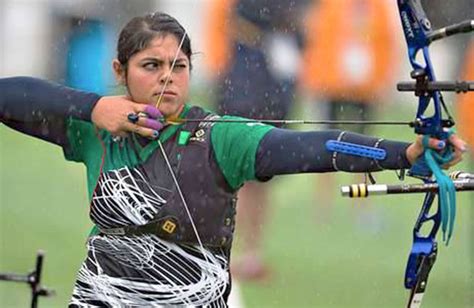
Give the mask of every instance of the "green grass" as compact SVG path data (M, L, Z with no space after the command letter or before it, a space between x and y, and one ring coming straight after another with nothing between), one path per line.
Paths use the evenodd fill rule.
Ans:
M274 275L271 281L262 285L249 283L241 285L246 307L403 307L409 293L403 288L404 269L411 244L411 232L420 208L422 196L378 196L361 204L339 196L338 185L351 183L352 176L342 174L336 176L338 187L323 187L334 192L333 204L319 204L317 183L324 183L325 175L301 175L282 177L271 182L272 200L271 216L265 228L265 256L272 267ZM43 248L46 252L43 279L44 284L56 290L57 294L54 298L40 298L40 307L64 307L69 299L76 272L85 255L85 242L90 226L85 181L85 171L81 165L65 162L59 148L16 133L2 126L0 132L0 272L24 273L33 269L36 251ZM474 307L473 232L472 221L474 217L472 193L459 193L458 214L454 237L448 248L441 244L438 259L431 274L423 307ZM28 287L21 284L0 282L0 307L28 307L30 293ZM408 140L412 134L410 129L385 128L377 134ZM379 182L398 182L393 172L377 174ZM361 223L359 218L365 215L380 223L374 226ZM397 109L397 116L403 118Z
M26 273L34 268L35 257L37 249L44 249L46 253L43 273L44 283L56 290L57 296L50 299L42 299L40 303L42 307L65 307L70 295L76 271L85 255L85 243L87 232L90 227L88 220L88 204L86 194L84 170L79 164L67 163L62 157L62 153L59 147L49 145L29 137L22 136L2 126L0 130L0 168L1 172L0 183L0 271L7 272ZM13 283L0 282L0 307L27 307L30 295L27 286Z

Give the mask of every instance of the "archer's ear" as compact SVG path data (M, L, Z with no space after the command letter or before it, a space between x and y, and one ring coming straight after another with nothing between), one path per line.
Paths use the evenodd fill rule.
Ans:
M126 85L126 73L124 68L120 62L116 59L115 58L112 62L112 65L115 77L117 82L122 85Z

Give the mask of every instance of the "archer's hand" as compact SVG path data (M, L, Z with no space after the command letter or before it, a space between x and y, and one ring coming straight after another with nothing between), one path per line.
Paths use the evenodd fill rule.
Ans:
M449 144L453 146L453 156L451 160L447 163L442 166L443 169L447 169L461 161L463 153L466 152L466 143L461 139L454 134L452 134L448 140ZM406 153L407 158L412 165L414 164L418 157L422 155L424 151L423 141L423 136L419 135L414 143L413 143L407 148ZM430 138L429 143L429 147L439 151L443 150L446 146L446 142L434 138Z
M151 139L156 139L159 134L159 130L163 129L163 124L159 120L163 117L158 109L150 105L136 103L128 99L124 96L105 96L98 101L93 109L91 118L93 123L99 128L109 131L112 135L124 137L131 133L135 133ZM139 115L136 121L130 121L130 115Z

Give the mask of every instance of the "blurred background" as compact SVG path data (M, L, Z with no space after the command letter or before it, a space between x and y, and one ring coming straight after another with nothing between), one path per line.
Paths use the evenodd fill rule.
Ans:
M408 80L410 71L395 0L309 0L291 1L243 0L0 0L0 77L25 75L49 79L74 87L106 95L124 92L116 85L111 68L118 32L131 17L159 10L175 16L188 31L194 48L191 102L224 113L233 113L225 106L247 90L244 85L258 77L245 74L256 68L265 69L267 79L254 81L256 85L269 88L261 94L275 98L255 101L276 118L412 120L418 100L411 94L396 93L396 81ZM409 294L403 287L404 271L412 240L412 229L421 206L422 195L377 197L365 200L342 199L339 193L340 186L364 180L349 174L287 176L274 179L263 188L246 190L239 223L233 255L237 302L233 307L403 307ZM76 273L85 255L85 242L90 229L84 167L64 161L61 149L21 135L1 125L0 130L0 272L26 273L34 268L36 250L46 250L43 283L56 290L56 297L40 298L40 307L65 307L69 299ZM438 259L431 274L423 307L474 307L474 198L472 193L459 193L455 234L448 248L441 244ZM439 80L474 79L473 35L461 35L432 44L431 56ZM427 0L422 2L434 29L474 17L474 0ZM459 120L460 135L472 139L473 123L466 115L472 113L474 102L471 95L445 95L448 106ZM28 307L31 292L26 285L0 281L0 307ZM367 134L408 141L413 139L411 128L385 127L355 128ZM375 174L378 183L395 183L399 180L393 171ZM472 153L457 169L472 171L474 166ZM254 63L235 45L249 46L249 55L262 55ZM239 60L247 61L246 71L240 71ZM301 126L291 128L303 130L326 128Z

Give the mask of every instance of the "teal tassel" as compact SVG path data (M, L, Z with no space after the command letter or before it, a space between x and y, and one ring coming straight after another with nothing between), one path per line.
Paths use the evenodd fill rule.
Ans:
M456 213L456 202L455 187L452 181L442 170L440 166L450 161L453 156L452 150L449 146L442 154L432 149L429 149L427 145L429 138L428 136L424 136L423 140L423 144L425 147L424 157L428 166L432 172L439 187L438 200L439 207L441 218L441 226L443 234L443 241L448 245L453 232Z

